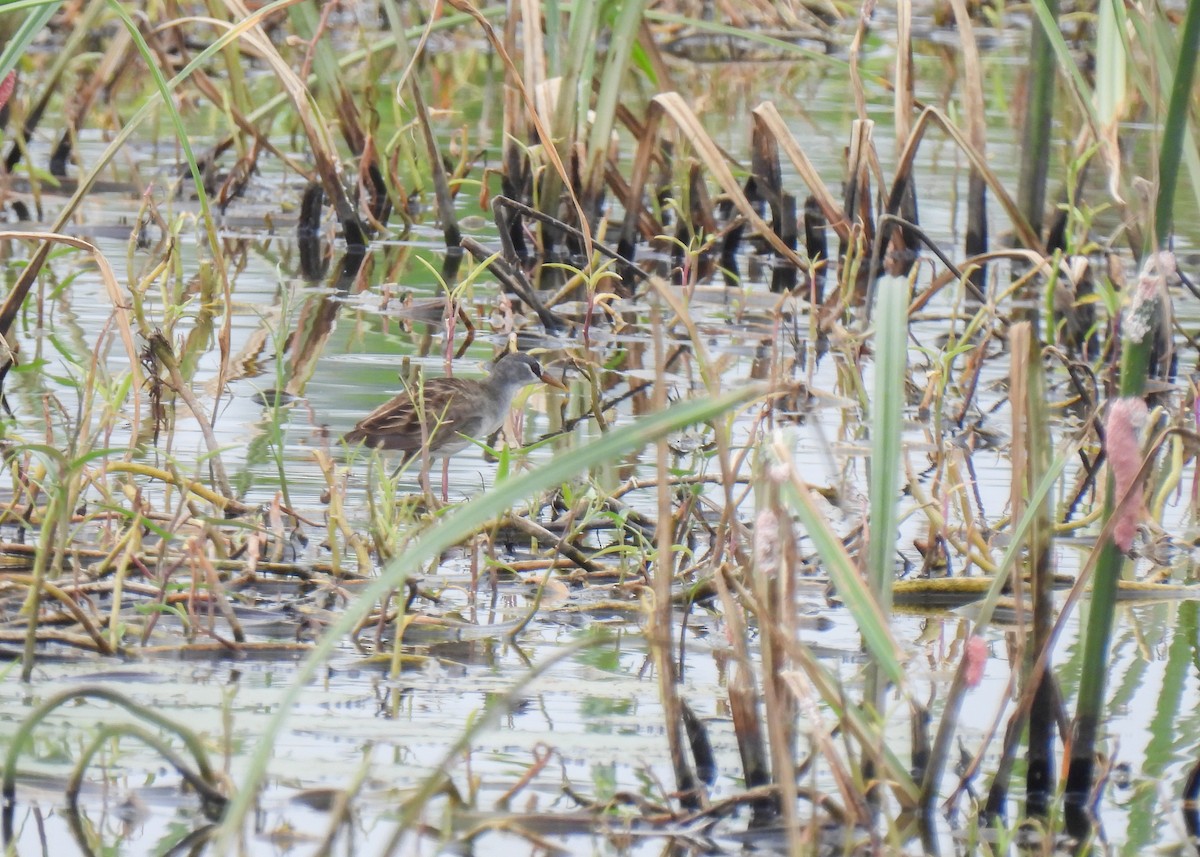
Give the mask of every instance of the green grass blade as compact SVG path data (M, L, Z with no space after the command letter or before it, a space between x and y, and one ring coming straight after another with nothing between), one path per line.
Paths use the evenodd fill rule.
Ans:
M1189 0L1178 52L1178 61L1162 135L1159 162L1158 198L1156 203L1154 232L1159 246L1164 248L1173 228L1174 202L1181 158L1192 98L1192 89L1197 61L1197 51L1200 47L1200 0Z
M1095 139L1102 139L1102 123L1096 109L1093 91L1084 78L1082 72L1072 56L1071 51L1060 31L1057 18L1057 6L1043 0L1032 0L1031 6L1049 43L1050 47L1066 77L1074 94L1090 125Z
M43 0L43 2L31 4L11 4L0 10L0 35L9 31L10 27L5 21L7 15L28 7L33 10L16 29L15 33L0 53L0 81L15 68L21 56L61 5L61 0Z
M771 447L776 459L788 468L788 479L780 485L781 496L797 513L822 562L823 567L858 627L867 651L884 675L898 686L904 682L904 672L898 654L899 648L894 639L887 619L837 534L831 529L811 499L808 487L802 480L791 455L791 446L778 437Z
M876 321L873 412L871 417L870 504L870 523L868 543L868 580L878 603L885 613L890 610L898 521L897 504L901 466L901 442L907 373L908 298L911 288L907 277L881 277L878 283L879 298L874 317Z
M647 2L647 0L624 0L612 29L607 60L602 76L595 108L595 116L590 133L588 147L589 166L584 191L591 194L599 192L603 179L604 166L607 156L617 105L622 96L622 88Z

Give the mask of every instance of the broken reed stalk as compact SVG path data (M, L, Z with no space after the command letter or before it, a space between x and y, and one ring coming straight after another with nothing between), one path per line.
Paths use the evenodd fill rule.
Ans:
M899 650L889 622L838 535L818 509L810 496L811 490L799 472L785 434L777 431L770 442L771 471L780 482L780 493L789 508L796 514L813 543L831 582L859 630L868 656L879 666L881 677L899 688L904 685L904 670L899 659ZM842 683L827 671L803 642L785 640L791 660L805 672L823 701L839 717L846 732L854 738L865 757L873 760L879 781L888 783L903 807L910 810L918 805L919 791L908 769L889 748L883 736L882 724L874 714L865 712L859 705L849 704Z
M990 624L1000 595L1008 583L1018 559L1025 550L1027 536L1034 523L1034 513L1056 487L1064 469L1078 448L1080 440L1074 437L1064 442L1042 478L1031 490L1025 512L1012 526L1009 543L996 569L995 576L978 610L971 636L979 637ZM940 781L949 757L967 685L967 674L973 659L964 656L945 695L942 713L920 788L920 804L924 815L930 816L938 799ZM1048 651L1037 652L1038 660L1033 671L1036 676L1048 663ZM1069 611L1065 605L1050 637L1056 638ZM1081 589L1083 580L1090 571L1090 563L1081 573L1075 589ZM1025 693L1021 699L1026 704L1032 694ZM1072 590L1076 600L1079 594Z
M679 93L667 92L656 95L648 106L644 132L636 153L629 183L629 197L625 200L626 214L620 233L618 253L627 258L633 259L639 215L643 208L642 199L663 118L668 117L675 124L725 193L729 196L738 211L781 257L803 271L808 272L811 264L786 245L757 213L733 175L724 156L691 108ZM835 207L834 217L840 222L840 211Z
M898 0L896 7L896 53L894 77L893 115L896 137L896 152L901 151L911 132L915 104L914 89L912 38L912 0Z
M1022 667L1026 685L1032 683L1036 686L1030 716L1029 748L1026 779L1027 814L1047 814L1055 789L1055 747L1060 699L1054 672L1036 670L1036 662L1043 651L1050 651L1053 645L1055 556L1053 552L1054 526L1052 498L1046 496L1033 508L1033 520L1028 541L1027 555L1030 565L1033 632L1032 645L1027 647ZM1029 495L1046 476L1052 467L1052 451L1047 430L1050 419L1040 343L1031 328L1026 336L1028 381L1025 386L1028 401L1025 430L1027 437L1025 492Z
M1034 233L1041 234L1045 207L1046 189L1050 159L1049 155L1056 76L1056 58L1051 48L1046 29L1041 26L1032 26L1030 33L1029 58L1029 81L1025 91L1025 120L1022 130L1017 193L1017 206ZM1050 21L1058 22L1058 0L1044 0Z
M683 716L679 692L680 678L673 653L672 634L674 608L672 595L675 573L675 517L673 505L673 488L669 479L670 450L664 435L656 441L657 513L656 551L651 583L653 602L647 629L647 638L656 670L660 701L663 708L664 728L681 805L688 810L698 809L703 804L699 784L687 753L683 732ZM653 409L658 412L665 410L668 403L661 311L657 299L651 306L650 313L655 365L655 381L653 387Z
M756 120L761 122L764 129L770 132L788 157L800 178L806 185L822 215L841 241L849 241L850 225L844 218L842 207L837 202L772 102L763 102L753 109L752 113Z
M522 0L520 7L522 46L521 56L526 90L534 94L536 107L548 123L557 155L565 163L572 163L572 153L582 141L590 99L590 88L581 84L591 79L594 70L596 37L600 8L598 4L573 4L570 16L565 68L547 68L547 51L543 49L541 19L547 22L545 44L556 54L560 52L557 36L561 31L557 25L562 12L548 9L543 16L540 3L535 0ZM528 182L528 191L534 195L539 213L555 218L559 215L564 179L551 169L538 176L538 171L525 169L529 161L527 153L513 153L524 165L515 175L506 170L506 176L514 184ZM544 256L554 249L558 233L543 220L542 229L542 248ZM530 136L527 132L513 138L510 145L524 142ZM518 110L512 125L524 124L524 114ZM583 209L589 218L593 216L590 205L583 199Z
M583 233L584 256L590 261L592 254L592 237L588 219L569 179L570 174L559 155L552 136L538 112L535 100L524 85L521 75L508 53L503 40L498 37L486 15L465 0L445 0L454 8L467 13L477 22L506 69L506 79L520 96L519 101L514 98L514 102L524 105L527 117L542 147L543 154L559 177L567 193L568 200L579 221L578 227ZM507 148L506 153L515 157L518 153L513 148ZM497 9L502 13L506 7L490 7L488 11L492 12ZM506 154L506 165L511 165ZM520 158L513 161L519 164Z
M727 686L731 717L746 786L750 789L766 786L772 780L768 758L766 732L764 728L760 694L755 679L754 663L749 650L747 620L748 612L744 604L735 599L726 578L732 570L731 566L725 565L717 569L713 579L720 598L733 652L733 661ZM756 810L766 809L773 816L778 805L778 796L755 803Z
M630 61L648 0L623 0L613 24L598 92L585 153L586 162L583 173L582 196L584 209L590 218L597 210L597 204L604 185L604 177L617 106L622 96L623 84L630 68ZM586 111L586 101L576 109Z
M918 117L904 150L899 156L897 172L910 172L919 146L931 123L940 128L966 157L972 168L978 170L995 199L1011 222L1017 243L1026 249L1040 252L1043 244L1038 231L1033 229L1004 184L987 162L986 157L975 149L965 134L938 108L926 107Z
M1200 2L1188 2L1178 48L1174 79L1161 139L1158 166L1158 191L1153 229L1147 231L1155 237L1156 243L1152 245L1162 249L1167 248L1174 226L1174 202L1183 148L1188 137L1185 132L1189 122L1197 58L1200 48Z
M1012 579L1019 611L1031 605L1033 614L1033 636L1020 647L1021 661L1022 693L1027 695L1034 686L1032 708L1018 707L1009 720L1003 749L985 806L985 818L1002 820L1007 802L1009 783L1020 737L1029 723L1027 774L1027 816L1045 817L1054 791L1054 750L1058 718L1053 716L1056 694L1053 674L1035 667L1053 641L1054 607L1053 594L1052 511L1048 497L1031 510L1031 519L1024 562L1028 566ZM1041 482L1050 466L1050 449L1046 441L1047 416L1041 353L1030 322L1019 322L1009 330L1012 385L1010 389L1013 417L1013 463L1010 507L1014 521L1023 517L1034 486ZM1023 592L1028 579L1031 598L1026 602Z
M781 810L782 820L788 835L790 853L799 853L801 829L797 803L797 788L795 780L797 697L785 677L792 666L788 659L786 641L795 639L795 590L793 576L796 571L795 546L790 519L783 510L779 495L779 484L768 479L764 481L758 497L760 508L755 519L754 530L753 559L749 567L751 577L748 583L753 596L754 610L760 631L760 649L762 697L773 783L778 790L777 810Z
M64 77L82 53L88 50L85 40L98 27L100 14L107 5L103 0L91 0L75 18L64 43L57 49L50 67L40 78L42 90L37 100L31 104L24 118L23 127L18 140L14 140L3 160L5 172L13 173L27 145L33 140L36 129L54 97L60 96ZM56 11L60 3L45 3L40 9L28 15L14 40L23 50L29 46L25 40L48 22L42 15L48 10L52 13ZM8 68L7 63L0 60L0 67ZM0 74L0 79L7 74L7 70Z
M915 79L913 71L912 26L913 10L911 0L898 0L896 10L896 57L894 77L895 85L893 112L896 136L895 152L902 152L911 135L916 108L914 93ZM885 223L884 216L897 214L908 224L915 226L919 223L916 183L912 181L910 169L902 171L898 167L894 173L892 190L881 213L877 238L881 246L874 251L872 257L873 265L885 261L883 246L889 243L894 246L901 242L887 242L891 231ZM902 231L903 241L898 250L902 253L900 270L891 272L907 274L918 258L914 238L907 230Z
M878 157L874 145L874 121L867 119L858 119L851 123L850 140L847 150L847 169L844 182L845 194L843 205L843 217L852 227L852 240L856 246L852 248L842 247L842 255L854 255L858 252L865 252L874 242L876 223L873 198L871 192L871 170L878 165ZM865 277L869 269L869 265L857 268L855 276L843 276L843 286L848 294L860 294L866 290L859 278Z
M332 202L345 239L352 247L365 247L367 242L367 232L355 206L348 196L341 180L338 151L329 133L330 123L324 118L311 92L307 77L301 78L260 28L258 18L251 27L244 27L241 21L231 25L219 22L220 26L228 26L249 44L271 69L294 108L310 148L310 153L327 199ZM295 4L284 2L278 2L263 9L272 10ZM317 56L326 56L325 49L317 48ZM307 21L301 14L298 20Z
M973 148L986 159L987 129L983 88L983 73L978 46L975 40L972 22L964 0L951 0L955 20L960 39L960 54L963 66L962 97L968 138ZM978 167L971 166L968 179L967 221L964 249L967 256L977 256L987 251L988 241L986 183ZM971 270L971 281L980 292L986 290L986 266L981 265Z
M431 127L429 115L416 77L410 79L410 92L429 163L429 177L434 187L438 216L441 222L444 240L448 252L447 261L456 251L461 258L461 233L441 154Z
M755 197L766 201L770 209L772 230L783 243L795 251L797 243L797 221L794 196L783 188L778 142L764 125L761 117L754 116L751 135L751 153L752 177L747 182L747 197L754 201L749 192L752 185ZM772 267L770 286L771 292L791 292L796 286L797 268L780 259ZM688 192L691 211L697 210L697 196L704 188L698 164L692 166ZM704 231L711 236L717 231L711 217L711 204L703 213L711 222ZM684 216L689 212L681 211L679 222L681 226L696 218ZM697 276L699 265L691 264L692 275ZM694 226L688 232L689 237L697 232Z

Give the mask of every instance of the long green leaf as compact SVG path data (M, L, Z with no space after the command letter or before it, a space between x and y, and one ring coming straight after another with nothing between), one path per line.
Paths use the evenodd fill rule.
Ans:
M878 603L885 612L890 611L897 524L897 499L901 466L901 437L906 384L908 319L907 310L911 288L908 278L884 276L878 280L878 304L875 310L876 333L875 344L873 411L871 415L870 522L868 541L868 580Z
M1046 0L1032 0L1031 6L1051 47L1090 125L1095 139L1102 139L1102 123L1096 109L1093 91L1085 79L1061 33L1056 15L1056 7L1052 7Z
M866 577L872 600L886 621L891 614L898 518L897 508L901 455L901 442L907 363L908 307L911 285L907 277L883 276L877 282L878 303L875 309L875 331L874 392L871 415L870 502L869 526L867 532L867 554ZM865 697L877 711L883 713L886 696L886 684L882 681L879 663L873 660L866 670Z
M589 193L597 193L601 185L617 105L622 95L622 87L628 68L630 55L636 42L647 0L624 0L612 29L612 36L596 102L595 113L587 148L589 163L585 186Z
M1200 0L1189 0L1177 55L1178 60L1162 134L1159 162L1158 198L1156 202L1154 232L1157 236L1157 247L1164 248L1173 229L1174 215L1174 202L1184 139L1188 125L1193 93L1192 89L1197 63L1197 50L1200 45Z
M792 458L790 445L778 437L771 446L775 458L787 467L789 478L780 487L781 495L797 513L822 562L823 567L858 627L868 653L887 678L899 686L904 682L904 672L898 656L899 648L894 640L887 618L850 557L840 539L817 509L810 496L808 487L799 475Z
M21 8L32 8L33 12L26 17L11 40L8 41L0 55L0 81L13 70L29 45L40 31L61 6L61 0L46 0L40 3L16 5L2 10L4 14L13 14Z

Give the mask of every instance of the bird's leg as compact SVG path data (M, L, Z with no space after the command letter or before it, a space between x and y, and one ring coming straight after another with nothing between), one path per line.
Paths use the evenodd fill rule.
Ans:
M421 456L420 466L418 470L418 484L423 498L427 507L432 509L436 504L435 498L432 491L430 481L430 457L427 451L423 450L417 454Z
M432 458L428 450L428 435L422 422L422 449L417 453L420 457L419 482L423 496L429 505L435 498L431 489L430 477Z

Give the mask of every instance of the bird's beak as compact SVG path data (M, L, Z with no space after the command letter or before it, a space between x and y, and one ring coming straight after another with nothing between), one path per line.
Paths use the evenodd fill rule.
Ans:
M543 372L540 377L543 382L551 386L564 391L568 390L568 387L559 380L550 375L548 372Z

